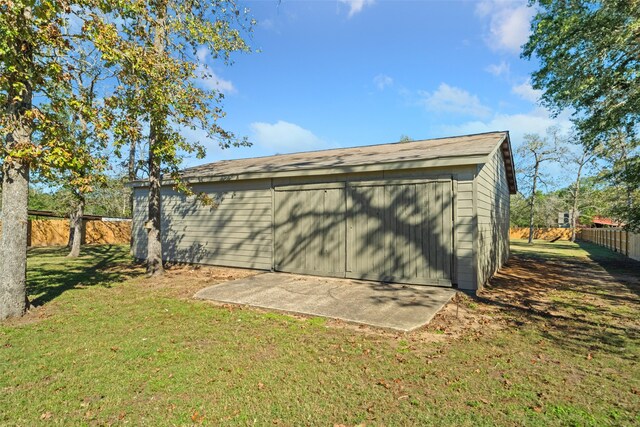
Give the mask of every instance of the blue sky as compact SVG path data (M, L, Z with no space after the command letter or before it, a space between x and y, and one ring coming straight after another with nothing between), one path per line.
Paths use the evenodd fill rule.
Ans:
M225 92L224 108L228 115L219 124L254 143L254 147L220 150L211 141L206 160L188 159L186 165L192 165L222 159L259 156L299 151L395 142L403 135L418 139L509 129L513 145L519 145L525 133L542 133L554 123L568 130L569 122L566 116L555 119L536 103L538 95L529 85L529 75L537 64L519 58L520 47L527 39L532 12L523 1L487 0L472 1L386 0L263 0L243 2L258 22L249 44L260 53L235 55L232 67L217 63L205 51L199 56L216 76L207 83ZM204 138L200 132L190 132L190 138Z

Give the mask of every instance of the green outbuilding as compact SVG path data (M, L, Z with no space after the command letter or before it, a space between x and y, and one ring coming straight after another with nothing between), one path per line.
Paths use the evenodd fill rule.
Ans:
M194 192L208 194L214 203L208 205L174 190L169 181L163 184L161 201L163 257L164 261L238 267L322 276L340 277L387 282L454 287L471 292L479 290L509 257L509 195L517 192L517 186L509 133L504 131L417 141L355 147L216 162L186 169L182 173L183 179L192 185ZM146 257L146 223L148 190L143 181L134 183L134 209L133 222L134 254L138 259Z

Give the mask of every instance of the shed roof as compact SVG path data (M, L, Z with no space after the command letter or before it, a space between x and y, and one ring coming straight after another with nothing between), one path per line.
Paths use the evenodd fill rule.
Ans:
M510 141L508 130L496 132L396 143L295 153L234 160L224 160L185 169L181 172L182 177L189 182L212 181L223 179L245 179L286 176L358 172L389 169L401 169L479 164L487 162L495 150L501 150L505 163L510 191L515 194L517 187Z

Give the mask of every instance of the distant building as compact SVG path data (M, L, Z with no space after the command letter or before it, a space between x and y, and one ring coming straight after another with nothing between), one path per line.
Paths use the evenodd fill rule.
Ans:
M571 212L560 212L558 215L558 227L563 228L571 228L572 220L572 216ZM578 217L579 216L579 212L577 212Z
M617 221L617 220L610 218L602 217L598 216L594 216L592 220L592 227L597 228L624 227L625 223Z

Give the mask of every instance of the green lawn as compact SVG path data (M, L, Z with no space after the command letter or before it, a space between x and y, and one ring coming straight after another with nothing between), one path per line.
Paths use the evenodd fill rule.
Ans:
M582 242L576 244L566 241L559 241L552 243L548 241L540 240L535 240L533 245L529 245L527 240L523 239L513 239L511 242L511 252L525 257L542 258L547 258L551 259L560 257L579 258L590 258L597 261L626 260L623 256L608 249L588 242Z
M404 336L315 318L294 317L246 308L217 306L188 298L199 288L249 273L239 270L177 268L161 279L144 279L141 268L132 264L125 247L88 247L79 260L68 260L63 249L35 249L30 252L28 270L31 298L38 306L23 319L0 324L0 424L5 425L342 425L640 425L640 309L638 264L624 264L615 256L598 256L598 248L567 243L526 245L515 241L513 258L479 299L458 298L459 310L453 304L427 328Z

